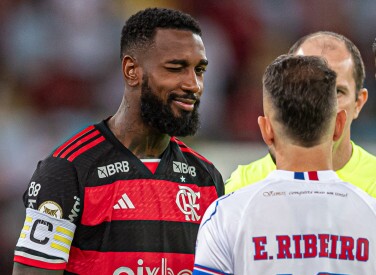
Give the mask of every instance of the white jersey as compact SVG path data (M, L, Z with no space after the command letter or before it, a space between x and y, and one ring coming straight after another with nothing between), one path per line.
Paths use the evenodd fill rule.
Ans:
M352 185L341 181L333 171L305 172L295 172L275 170L264 180L217 199L207 210L202 220L197 241L194 274L281 275L376 275L376 200Z

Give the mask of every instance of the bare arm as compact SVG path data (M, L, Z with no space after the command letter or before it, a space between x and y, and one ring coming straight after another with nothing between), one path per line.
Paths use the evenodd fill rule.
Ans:
M64 272L64 270L50 270L37 268L25 265L15 262L13 268L13 275L62 275Z

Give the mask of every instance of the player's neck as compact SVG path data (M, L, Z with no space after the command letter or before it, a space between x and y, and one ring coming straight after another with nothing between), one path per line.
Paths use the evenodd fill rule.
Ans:
M139 158L159 158L168 146L170 138L167 134L162 134L158 131L144 124L141 120L139 114L133 114L129 111L125 112L124 109L119 109L115 115L108 120L108 126L118 140L129 150L136 156Z
M339 170L345 166L348 162L350 159L352 155L352 149L353 151L352 145L350 140L350 136L344 136L343 138L334 145L333 154L333 168L335 171Z
M289 144L284 146L280 150L276 150L276 165L278 170L296 171L298 172L309 171L332 170L332 161L331 144L324 144L316 146L310 148L306 148L294 145Z

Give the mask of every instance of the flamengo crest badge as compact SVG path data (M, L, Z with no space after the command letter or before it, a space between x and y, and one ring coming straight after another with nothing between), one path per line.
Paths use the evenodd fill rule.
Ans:
M197 221L202 217L195 211L200 209L200 205L195 201L200 198L200 192L195 192L190 188L186 186L179 186L179 190L176 197L176 203L179 208L183 213L185 216L186 221Z

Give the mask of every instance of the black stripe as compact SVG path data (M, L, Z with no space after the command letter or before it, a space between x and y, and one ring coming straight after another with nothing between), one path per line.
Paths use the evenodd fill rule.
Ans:
M115 221L103 223L94 227L81 225L77 228L72 245L83 250L91 250L103 252L161 252L174 253L193 254L194 252L199 224L177 222L155 221Z
M57 260L55 259L61 260L65 260L62 258L56 257L45 254L28 248L16 246L15 251L25 252L34 256L38 256L46 259Z

